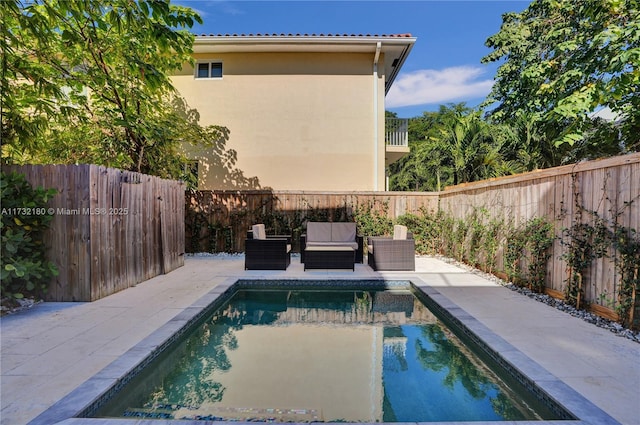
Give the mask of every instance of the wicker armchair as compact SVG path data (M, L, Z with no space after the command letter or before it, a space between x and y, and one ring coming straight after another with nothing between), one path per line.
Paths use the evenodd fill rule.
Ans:
M406 227L402 226L396 226L395 237L369 237L367 245L368 257L368 264L373 270L380 271L415 271L415 242L411 234L406 232ZM404 229L398 229L398 227L404 227Z
M266 236L263 224L252 226L252 231L248 231L245 243L245 270L286 270L291 261L291 237L286 235Z

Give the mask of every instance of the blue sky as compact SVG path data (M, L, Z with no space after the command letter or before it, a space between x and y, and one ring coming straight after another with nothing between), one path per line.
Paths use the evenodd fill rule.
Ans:
M310 33L387 34L410 33L418 39L386 99L387 110L397 112L400 117L420 116L425 111L437 110L440 104L465 102L470 106L477 106L489 93L498 64L480 64L481 58L492 51L483 44L489 36L499 31L502 13L525 10L529 1L475 0L471 1L222 1L173 0L173 3L190 7L198 11L204 21L204 25L196 25L192 30L195 34L242 33Z

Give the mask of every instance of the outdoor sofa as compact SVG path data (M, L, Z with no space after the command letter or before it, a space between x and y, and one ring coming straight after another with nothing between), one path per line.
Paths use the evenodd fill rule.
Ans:
M357 263L363 263L364 242L364 238L357 234L356 222L308 222L306 232L300 236L300 241L301 263L305 264L305 251L307 247L351 247L354 251L355 255L354 260Z
M415 271L415 242L412 235L405 226L397 225L394 228L394 233L393 237L383 237L377 236L373 237L369 237L367 242L368 264L373 270L380 271Z
M255 224L247 234L247 238L245 241L245 270L286 270L291 261L291 237L286 235L281 235L267 236L264 224Z

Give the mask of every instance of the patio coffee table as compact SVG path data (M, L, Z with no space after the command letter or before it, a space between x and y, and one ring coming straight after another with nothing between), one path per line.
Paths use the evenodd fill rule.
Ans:
M355 251L353 248L345 246L312 246L305 249L305 255L304 270L311 269L350 269L355 270Z

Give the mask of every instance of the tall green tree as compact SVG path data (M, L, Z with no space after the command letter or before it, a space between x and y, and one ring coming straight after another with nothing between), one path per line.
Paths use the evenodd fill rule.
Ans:
M437 134L429 137L439 146L444 157L451 165L452 169L453 185L485 179L518 172L523 170L514 162L510 162L506 159L504 150L506 146L504 138L500 137L496 127L484 120L479 111L474 111L467 114L456 113L447 115L442 124L437 130Z
M59 0L10 0L3 3L2 124L3 160L15 162L90 162L164 176L176 176L180 169L180 143L190 140L216 143L227 136L226 129L215 127L204 129L197 126L197 119L173 89L169 76L192 60L193 35L187 30L196 22L203 22L192 9L172 5L166 0L111 0L107 2L96 0L75 1Z
M409 136L410 154L390 166L390 190L423 190L440 191L446 186L519 172L527 170L524 165L513 151L513 137L508 137L510 128L502 124L494 124L482 118L480 111L475 111L462 104L442 105L437 112L425 112L422 116L411 119L409 125Z
M640 9L638 0L535 0L522 13L505 13L500 31L487 40L486 45L494 51L483 58L483 62L505 61L498 69L495 83L486 104L498 103L490 115L499 122L509 122L521 114L533 115L535 120L546 124L550 127L545 129L558 145L602 141L588 136L603 131L602 124L591 119L591 113L602 107L609 107L619 118L617 123L621 138L603 146L595 145L584 149L595 154L638 149L640 134ZM611 136L613 131L605 129Z
M389 186L391 190L412 191L439 191L444 181L448 181L448 165L443 163L439 155L439 151L433 142L428 139L429 132L438 125L442 115L447 108L443 105L438 112L424 112L422 116L410 118L408 128L408 134L410 153L391 165L389 171L390 175Z
M390 175L389 186L390 190L411 191L439 191L447 184L451 184L451 165L444 156L442 148L432 136L439 133L438 129L443 125L444 118L455 111L466 111L470 113L471 109L462 104L441 105L438 111L433 112L427 111L420 116L409 119L408 134L410 153L391 165L389 171Z
M557 147L553 141L558 134L557 129L542 122L536 114L529 112L517 113L515 118L507 123L500 125L501 134L504 139L506 159L513 161L517 161L522 167L524 171L529 171L557 166L562 164L568 160L568 152L572 150L570 146Z

